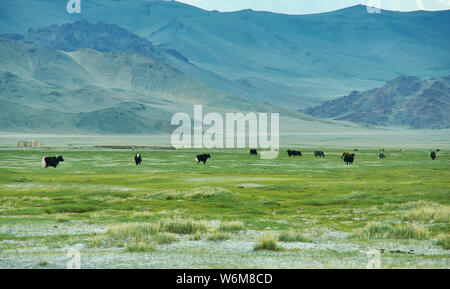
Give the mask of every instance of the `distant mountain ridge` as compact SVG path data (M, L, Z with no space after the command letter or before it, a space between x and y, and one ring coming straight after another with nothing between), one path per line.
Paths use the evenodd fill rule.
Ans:
M0 34L11 33L27 34L28 28L48 27L52 25L64 26L68 23L87 21L95 26L102 22L105 27L116 25L148 41L165 62L211 87L254 103L268 102L286 108L304 108L345 94L353 90L366 90L378 87L388 80L401 75L410 75L421 78L450 75L450 11L427 12L423 11L404 13L382 10L380 14L369 14L365 6L360 5L332 12L310 15L289 15L247 10L225 13L204 10L175 1L111 0L84 1L82 14L67 14L63 4L56 1L16 0L0 2ZM120 36L115 50L123 48L121 41L128 43L129 34L116 32L112 33ZM55 28L58 34L70 36L75 34L60 28ZM36 7L46 12L41 15L35 12ZM43 33L45 39L50 35ZM137 50L133 45L127 47Z
M115 133L152 133L169 132L172 112L185 111L196 102L206 105L224 107L235 105L245 107L241 101L223 93L210 88L168 65L159 59L148 56L126 52L104 52L83 48L69 53L53 49L0 38L0 99L2 115L0 119L0 130L9 130L13 129L43 131L62 129L69 132Z
M70 52L83 48L88 48L102 52L121 51L136 53L154 57L163 58L165 53L175 56L182 60L187 62L187 59L177 51L170 49L156 49L150 41L135 34L117 25L100 22L96 24L92 24L85 20L79 20L72 23L68 23L63 25L52 25L45 27L31 28L24 34L19 34L15 33L9 34L0 34L0 37L20 41L42 47L47 47Z
M9 131L37 132L62 131L69 133L120 134L147 134L170 133L173 129L170 124L173 113L182 112L191 113L195 104L202 104L205 112L212 111L222 113L233 111L255 111L262 112L275 111L280 113L282 117L290 117L301 121L316 122L314 118L303 114L278 108L266 103L256 105L214 89L174 68L161 60L150 56L122 51L105 52L84 48L69 52L8 39L0 39L0 130Z
M325 118L330 118L374 125L385 126L404 126L412 128L450 128L450 76L438 78L432 78L424 81L414 77L399 77L389 81L382 87L364 92L354 91L347 96L326 102L322 105L306 109L304 112L313 116Z
M312 15L288 15L248 10L226 13L204 10L174 1L114 0L84 1L82 14L67 14L63 2L45 0L0 1L0 99L6 107L23 111L23 115L36 116L31 119L17 122L27 129L61 126L76 130L105 133L109 131L133 132L166 130L169 115L198 103L222 111L248 110L276 111L300 121L325 122L314 117L295 112L337 98L354 90L368 91L381 86L390 79L405 75L421 79L438 78L450 74L450 11L400 13L382 10L380 14L368 14L365 6L360 5L332 12ZM435 98L425 102L417 94L415 99L401 98L408 106L391 103L388 96L381 103L380 111L370 112L363 116L346 111L345 105L336 107L336 114L308 111L313 114L361 123L432 128L446 127L446 116L439 108L445 101L443 89L430 87ZM15 125L4 117L0 129L7 129ZM364 109L363 104L352 103L351 108ZM45 118L46 110L54 119L52 124ZM119 124L128 120L131 131ZM108 120L112 125L102 125L102 120ZM358 92L349 99L360 97ZM424 103L435 103L427 108Z

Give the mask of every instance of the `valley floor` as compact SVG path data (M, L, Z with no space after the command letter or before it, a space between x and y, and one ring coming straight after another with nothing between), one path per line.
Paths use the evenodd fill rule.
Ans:
M166 151L141 151L144 165L136 167L133 160L134 152L85 149L37 150L0 150L0 268L65 268L74 257L69 252L80 252L81 268L365 268L371 258L367 253L373 249L379 251L381 268L449 268L450 156L446 150L439 152L437 160L431 161L428 149L386 149L387 160L376 159L380 150L359 148L354 165L345 165L339 156L350 149L327 149L325 159L314 158L312 149L299 148L305 156L291 159L283 152L277 160L264 160L250 156L247 150L209 150L212 157L206 165L196 165L194 159L197 151L189 150ZM43 155L63 154L65 161L56 169L44 169L39 165Z

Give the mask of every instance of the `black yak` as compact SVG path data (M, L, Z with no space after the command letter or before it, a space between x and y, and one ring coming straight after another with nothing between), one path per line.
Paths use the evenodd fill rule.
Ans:
M431 160L435 160L437 157L437 156L436 152L432 151L434 152L431 152L430 157L433 159Z
M292 150L287 150L288 156L290 157L294 156L292 157L298 156L302 156L302 153L300 151Z
M350 154L352 155L348 155L344 156L344 162L348 163L347 164L347 165L349 164L353 164L355 156L355 154Z
M56 156L54 157L45 157L43 158L41 163L42 165L42 167L46 168L51 167L56 168L60 162L64 162L64 160L62 156Z
M256 149L251 149L250 151L250 155L258 155L258 153Z
M346 156L350 156L351 154L348 152L343 152L341 156L341 160L342 159Z
M386 155L384 154L379 154L379 159L386 159Z
M210 154L204 154L202 155L197 155L196 159L197 165L201 162L204 162L202 163L206 164L207 160L212 157L211 156Z
M135 162L137 166L141 164L142 162L142 156L138 153L137 153L134 158Z
M321 157L325 158L325 155L323 151L317 151L314 153L315 157Z

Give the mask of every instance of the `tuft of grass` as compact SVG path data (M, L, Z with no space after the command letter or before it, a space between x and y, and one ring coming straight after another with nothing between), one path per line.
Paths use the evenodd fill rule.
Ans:
M89 239L88 243L88 247L93 248L101 248L103 245L103 240L105 239L103 235L95 235L95 236Z
M155 235L154 236L153 238L156 243L161 245L162 244L170 244L178 241L178 239L176 235L175 234L163 232L164 233L159 233Z
M383 209L388 210L409 210L418 208L426 206L432 206L439 205L435 203L430 201L418 200L420 201L412 201L401 203L385 203L382 207Z
M443 247L444 249L449 250L450 250L450 234L446 233L448 234L441 234L437 237L436 242L436 244Z
M40 260L42 261L40 261L35 265L38 267L43 267L48 266L49 263L46 261Z
M276 251L280 250L280 249L278 245L278 236L274 234L265 234L263 235L258 237L255 241L254 250L265 250Z
M241 221L231 221L227 222L224 222L220 224L219 229L220 231L227 232L235 232L244 230L244 223Z
M192 241L197 241L201 240L202 236L201 233L197 232L199 233L196 233L190 236L189 240Z
M365 240L376 239L408 239L425 240L429 238L429 231L425 228L421 227L411 224L404 224L394 225L388 224L370 223L363 230L359 235L360 238Z
M57 216L56 214L56 221L60 223L64 223L69 221L68 217L62 214L58 214Z
M106 233L109 235L118 235L122 237L131 236L136 237L144 235L152 235L157 233L161 230L160 224L150 223L136 223L134 224L125 224L117 226L110 227L108 228Z
M297 242L312 243L313 241L312 239L307 237L300 232L296 231L283 231L278 237L278 241L283 242Z
M222 231L219 231L211 233L207 236L207 240L210 241L222 241L230 239L230 235L227 233Z
M199 220L179 218L175 218L173 219L165 219L160 221L161 229L167 232L179 234L192 234L205 231L208 229L207 223L205 221Z
M126 247L127 251L132 252L149 252L154 250L155 249L154 245L150 241L146 241L134 239L131 239L126 245Z
M182 191L170 191L162 192L161 194L163 199L168 200L191 199L203 199L210 198L216 196L225 192L226 191L220 188L207 187L205 188L198 188Z
M442 206L435 203L431 203L418 208L412 210L403 216L406 220L417 221L430 221L442 223L448 223L450 220L450 206Z
M89 247L108 247L113 246L118 247L122 247L126 246L127 248L130 246L135 247L141 243L146 243L151 241L151 236L159 232L160 230L160 225L152 223L148 224L140 224L137 223L133 224L125 224L114 226L108 228L105 234L101 235L97 235L89 241Z

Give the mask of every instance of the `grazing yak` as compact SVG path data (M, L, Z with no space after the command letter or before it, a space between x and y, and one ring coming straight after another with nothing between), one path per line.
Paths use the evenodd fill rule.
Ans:
M433 159L431 160L435 160L437 157L437 156L436 152L432 151L434 152L431 152L430 157Z
M300 151L292 150L287 150L288 156L290 157L294 156L292 157L298 156L302 156L302 153Z
M204 154L202 155L197 155L196 159L197 165L201 162L204 162L202 163L206 164L207 160L212 157L211 156L210 154Z
M251 149L250 151L250 155L258 155L258 153L256 149Z
M314 155L316 156L314 157L321 157L325 158L325 155L323 151L315 151Z
M386 159L386 155L384 154L379 154L379 159Z
M138 153L137 153L134 158L135 162L137 166L141 165L142 161L142 156Z
M344 162L348 163L347 164L347 165L349 164L353 164L355 156L355 154L352 154L344 156Z
M64 162L64 160L62 156L56 156L54 157L45 157L43 158L41 163L42 165L42 167L46 168L51 167L56 168L60 162Z
M341 160L342 159L346 156L350 156L351 154L348 152L343 152L341 156Z

